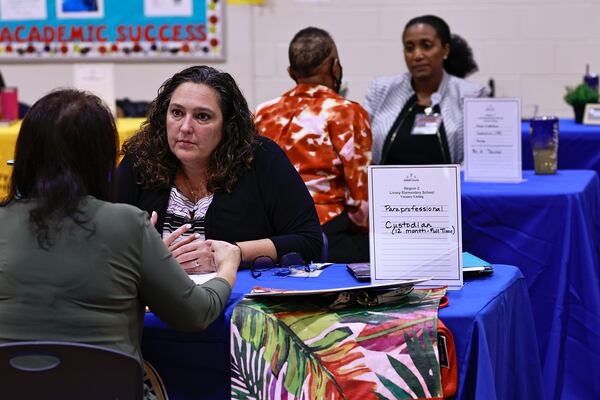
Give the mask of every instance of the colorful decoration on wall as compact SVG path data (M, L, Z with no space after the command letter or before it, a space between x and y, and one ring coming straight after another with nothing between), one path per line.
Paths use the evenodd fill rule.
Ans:
M189 61L224 61L223 22L225 0L146 0L140 1L118 0L30 0L26 2L15 2L0 0L0 61L131 61L166 60Z

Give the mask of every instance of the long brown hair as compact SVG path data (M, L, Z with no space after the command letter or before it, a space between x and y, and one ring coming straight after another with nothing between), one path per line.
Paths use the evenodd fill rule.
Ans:
M168 107L173 93L181 84L188 82L209 85L219 94L219 104L223 117L223 133L221 141L210 157L209 164L207 189L212 192L230 192L239 178L250 166L253 159L253 147L257 142L257 132L247 103L231 74L203 65L190 67L174 75L159 88L157 97L151 102L148 117L137 134L125 142L122 150L125 155L131 154L135 156L134 165L139 174L137 182L147 189L164 188L171 186L181 163L169 148L166 130L166 119Z
M82 227L85 223L79 205L84 196L91 195L101 200L112 201L114 193L111 178L114 172L119 142L117 130L110 110L97 96L73 89L64 89L49 93L36 102L28 111L21 125L16 144L14 165L9 185L9 195L0 203L2 207L13 201L35 200L36 204L30 212L30 220L37 234L38 245L45 248L52 244L51 236L52 230L59 230L63 219L70 218ZM93 227L83 227L88 230L93 233Z

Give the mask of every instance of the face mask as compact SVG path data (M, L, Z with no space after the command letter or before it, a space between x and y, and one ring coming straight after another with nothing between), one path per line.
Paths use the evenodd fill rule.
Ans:
M334 59L331 66L330 71L330 73L333 79L334 83L334 89L336 93L340 93L342 82L343 73L343 69L338 60L338 62L340 73L339 79L335 76L334 72L334 68L336 60L337 59Z

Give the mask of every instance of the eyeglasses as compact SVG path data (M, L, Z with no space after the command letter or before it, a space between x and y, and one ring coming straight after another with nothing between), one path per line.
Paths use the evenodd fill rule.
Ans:
M297 269L299 268L307 272L311 272L312 270L309 264L305 263L305 262L300 254L296 252L292 252L286 254L281 257L279 263L276 263L270 256L260 256L255 258L251 265L251 273L254 278L257 278L261 276L263 272L276 268L272 275L281 276L287 276L291 274L293 269Z

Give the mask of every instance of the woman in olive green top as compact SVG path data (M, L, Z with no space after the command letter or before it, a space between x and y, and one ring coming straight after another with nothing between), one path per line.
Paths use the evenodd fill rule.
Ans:
M239 247L223 242L209 240L218 275L203 285L194 284L173 257L150 222L146 213L128 205L110 203L112 191L110 179L113 173L118 149L118 135L110 112L97 96L73 90L60 90L48 94L31 107L22 124L16 146L14 169L9 184L9 195L0 204L0 342L35 340L62 340L94 344L120 350L142 359L140 345L145 305L170 326L180 330L201 330L214 320L226 306L240 259Z

